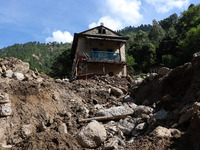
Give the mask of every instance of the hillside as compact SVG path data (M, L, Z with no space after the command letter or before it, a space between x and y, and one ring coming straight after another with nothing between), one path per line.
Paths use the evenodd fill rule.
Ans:
M36 70L41 71L48 74L50 72L50 68L55 60L56 57L66 50L69 50L71 47L71 43L61 44L55 42L46 44L45 43L33 42L28 42L30 43L20 44L15 44L11 46L9 46L0 50L0 58L7 57L14 57L19 59L30 64L30 68L33 70L38 69Z

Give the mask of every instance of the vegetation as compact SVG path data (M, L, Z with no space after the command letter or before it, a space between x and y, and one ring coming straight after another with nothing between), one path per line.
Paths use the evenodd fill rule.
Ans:
M0 57L15 57L22 60L22 61L30 63L30 68L33 70L37 69L39 71L48 74L50 73L51 69L50 69L56 57L57 57L66 50L70 48L71 46L72 45L68 43L64 44L61 43L61 44L55 42L46 44L37 42L29 42L25 44L15 44L12 46L7 47L0 50Z
M147 25L143 25L137 28L132 27L128 27L117 32L125 36L130 37L129 41L126 46L126 52L128 56L133 58L134 63L127 61L128 68L129 72L133 72L133 68L136 70L144 71L148 68L155 66L165 66L173 68L186 62L191 61L194 53L200 51L200 4L195 6L196 5L191 4L187 10L181 13L179 18L177 14L173 14L166 18L160 21L153 20L152 25L154 26Z

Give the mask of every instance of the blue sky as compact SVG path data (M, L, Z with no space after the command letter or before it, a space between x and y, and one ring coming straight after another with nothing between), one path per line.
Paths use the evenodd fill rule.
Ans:
M158 21L163 19L174 13L180 14L180 13L187 9L190 4L196 4L200 3L200 0L56 0L4 0L0 0L0 48L12 45L16 43L20 43L21 44L32 41L38 41L42 43L55 41L60 42L71 42L73 38L73 33L78 33L98 25L101 21L106 26L114 30L122 29L127 26L138 26L141 24L151 24L153 19L156 19Z

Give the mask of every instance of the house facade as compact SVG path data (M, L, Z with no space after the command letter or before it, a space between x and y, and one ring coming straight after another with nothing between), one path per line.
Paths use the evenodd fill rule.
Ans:
M126 68L125 47L125 43L127 42L128 38L122 36L108 28L102 25L96 27L77 34L77 33L74 34L74 38L71 51L71 56L73 60L72 73L71 79L84 78L89 78L95 75L106 75L104 74L115 75L126 76L127 74Z

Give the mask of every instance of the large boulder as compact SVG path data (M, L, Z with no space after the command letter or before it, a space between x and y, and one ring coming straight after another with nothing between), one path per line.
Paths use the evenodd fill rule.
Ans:
M124 94L122 90L118 88L114 87L111 87L111 92L114 96L119 97L123 95Z
M133 114L134 112L134 110L126 105L123 106L113 107L112 107L108 109L103 109L99 110L96 114L96 116L113 116L126 115Z
M90 122L86 127L82 128L82 129L79 134L78 134L76 139L79 144L83 147L88 148L95 148L99 146L100 146L100 144L106 140L107 136L106 131L103 125L102 126L99 122L95 121L94 122Z
M151 132L151 135L158 137L171 137L172 135L171 136L171 131L168 129L164 127L160 126L159 126Z
M158 70L158 74L164 76L165 75L173 69L170 69L166 67L162 67L162 68Z

